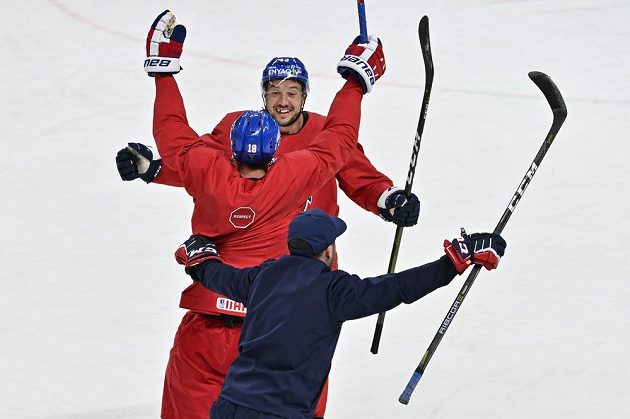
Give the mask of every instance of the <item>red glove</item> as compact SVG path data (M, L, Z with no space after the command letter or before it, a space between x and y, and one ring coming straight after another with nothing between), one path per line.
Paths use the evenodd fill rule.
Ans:
M158 74L173 74L178 73L181 69L179 61L183 49L183 45L186 35L186 28L182 25L175 25L175 16L167 9L155 19L148 33L146 43L146 58L144 64L145 71L152 77Z
M472 264L483 265L488 271L497 268L501 257L504 253L506 246L506 242L500 235L491 233L476 233L469 235L462 230L462 237L454 239L452 241L444 240L444 248L445 252L454 265L457 271L461 274Z
M206 237L197 235L193 235L176 250L175 255L176 261L180 264L185 266L186 274L193 275L194 271L192 268L201 263L213 259L222 262L215 245Z
M362 84L364 94L371 92L372 88L375 83L384 73L386 69L385 59L382 48L382 42L376 37L370 35L368 44L359 43L359 36L347 49L337 66L337 71L341 74L343 78L347 79L350 74L354 75Z

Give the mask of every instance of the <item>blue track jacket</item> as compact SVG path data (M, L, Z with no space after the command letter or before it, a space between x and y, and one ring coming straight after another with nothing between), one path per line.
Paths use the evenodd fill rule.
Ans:
M277 260L269 260L256 267L239 269L211 260L196 266L195 276L205 287L246 305L248 309L239 344L239 355L229 369L220 396L236 404L258 411L291 419L312 418L317 401L329 372L343 322L364 317L394 308L401 303L412 303L430 292L451 282L457 273L449 259L445 256L434 262L397 273L363 279L340 270L332 271L320 260L298 256L284 256Z

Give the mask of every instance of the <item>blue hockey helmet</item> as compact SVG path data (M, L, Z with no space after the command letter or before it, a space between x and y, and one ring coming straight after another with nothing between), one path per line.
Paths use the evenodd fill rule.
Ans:
M246 163L252 165L267 165L272 163L274 159L275 153L280 143L280 131L277 123L266 111L246 111L236 119L232 126L230 135L231 139L232 151L233 158L238 162Z
M263 71L261 81L261 91L264 95L267 83L274 80L281 80L292 79L301 83L303 87L303 91L307 93L309 92L309 82L308 73L303 63L297 57L275 57L266 65Z

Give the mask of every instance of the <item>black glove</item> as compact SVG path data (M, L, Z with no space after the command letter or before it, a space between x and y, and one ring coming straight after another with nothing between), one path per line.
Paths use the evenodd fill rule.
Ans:
M162 167L160 159L153 160L153 154L147 146L139 143L128 143L128 147L119 150L116 156L116 162L118 171L123 181L130 181L139 177L147 183L152 182L159 173Z
M191 235L189 239L179 246L175 253L176 260L179 264L184 265L186 273L190 275L193 279L197 279L194 272L194 267L199 264L208 260L216 260L222 262L215 245L206 237L198 235Z
M496 269L501 258L504 254L506 246L506 242L500 235L491 233L475 233L468 235L462 228L462 237L451 240L453 241L444 240L444 250L453 263L457 271L461 274L472 264L482 265L488 270Z
M379 199L378 203L380 216L387 221L394 222L397 226L408 227L417 224L420 210L420 202L416 195L412 193L408 199L404 190L393 187L385 191Z

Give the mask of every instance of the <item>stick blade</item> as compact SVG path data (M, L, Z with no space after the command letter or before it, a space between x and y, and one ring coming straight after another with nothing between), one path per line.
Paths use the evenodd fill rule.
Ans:
M528 73L529 77L537 86L545 96L551 108L554 113L560 113L566 115L566 106L563 98L557 86L549 76L539 71L532 71Z
M421 19L419 23L418 29L418 33L421 46L427 80L429 80L432 82L434 72L430 41L429 32L429 21L428 16L424 15Z

